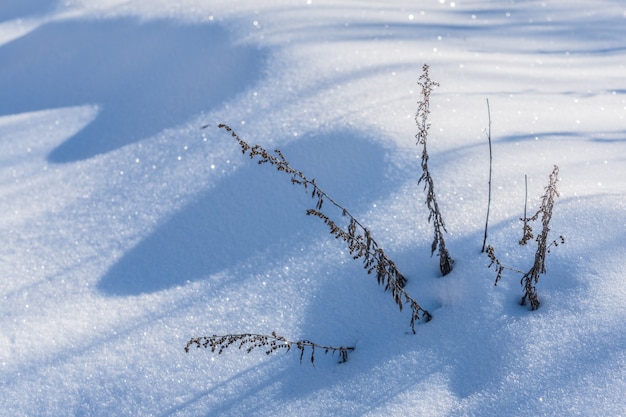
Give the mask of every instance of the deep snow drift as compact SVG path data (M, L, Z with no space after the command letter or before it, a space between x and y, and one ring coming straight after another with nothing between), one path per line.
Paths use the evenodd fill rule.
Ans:
M626 67L626 8L621 1L423 1L277 1L125 0L62 1L4 0L0 6L0 187L0 415L175 415L346 415L391 416L626 415L626 238ZM407 289L434 317L411 334L408 316L318 220L304 214L315 202L283 174L249 160L217 123L228 123L247 141L282 150L289 161L355 214L409 279ZM536 312L520 305L520 275L508 271L496 288L488 257L480 253L487 199L488 159L486 98L490 101L494 159L489 240L504 263L526 271L532 264L534 248L519 248L524 200L524 175L528 175L529 212L536 210L554 163L560 165L560 197L555 204L551 239L564 235L567 241L547 255L547 271L537 285L542 305ZM430 164L447 228L446 242L456 266L450 276L439 277L437 257L430 257L432 230L423 201L414 116L419 96L417 81L424 63L430 64L432 78L441 84L431 96ZM293 340L309 339L321 344L357 346L346 364L317 352L314 368L294 351L267 356L259 349L245 355L232 347L219 356L205 349L183 352L188 338L214 334L274 332Z

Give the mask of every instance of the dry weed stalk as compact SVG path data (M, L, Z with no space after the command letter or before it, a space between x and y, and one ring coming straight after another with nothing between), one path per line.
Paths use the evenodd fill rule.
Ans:
M443 233L447 232L444 221L437 203L433 180L428 168L428 164L429 156L427 150L427 141L430 124L428 121L430 100L430 96L433 89L440 85L429 78L429 65L423 64L423 74L419 77L418 85L422 88L422 99L418 103L418 107L415 118L418 129L418 133L416 135L417 145L422 145L421 166L423 171L417 183L424 182L424 189L426 192L426 204L429 210L428 222L433 221L434 231L434 236L431 248L431 257L437 248L439 249L440 272L444 276L451 272L454 261L450 256L446 248Z
M489 166L488 189L488 202L486 216L485 227L482 247L481 252L485 252L486 248L486 243L487 239L490 210L492 189L492 176L493 156L492 152L491 129L491 120L489 100L486 100L487 105L488 121L488 129L486 135L488 141L489 149Z
M549 253L552 246L557 246L561 243L565 243L564 237L562 236L548 244L548 237L550 230L550 221L552 216L555 200L559 195L557 187L559 169L556 164L553 170L549 177L549 181L541 200L540 206L536 213L530 217L526 217L526 206L524 216L520 219L523 223L523 236L519 243L521 245L526 245L534 236L530 223L537 220L541 217L542 230L535 239L537 243L537 248L535 253L533 266L526 272L504 265L496 258L494 249L491 245L487 247L487 254L491 261L488 267L495 265L496 273L496 277L495 284L497 285L502 276L502 272L506 269L523 274L520 283L524 289L524 294L521 301L521 305L525 305L527 301L530 303L531 310L535 310L540 306L536 286L540 275L546 273L545 262L546 254Z
M533 267L522 277L522 282L525 289L525 293L520 304L524 305L528 299L532 310L538 309L540 303L537 294L536 286L540 274L546 273L545 264L546 253L552 245L558 246L558 241L554 240L551 244L547 243L550 229L549 225L552 215L555 199L559 194L557 190L558 175L559 169L555 164L553 171L549 177L549 182L542 199L540 207L536 213L531 217L523 220L525 224L531 221L536 221L541 214L542 230L536 239L537 245ZM528 227L529 231L525 235L520 243L525 245L532 236L532 230ZM564 238L560 236L561 242L564 243Z
M321 350L326 354L330 352L333 356L336 352L339 357L339 363L345 363L348 359L348 353L354 351L355 347L338 347L321 345L307 340L291 341L273 332L271 335L255 334L231 334L219 336L215 335L208 337L199 337L190 339L184 349L188 353L192 346L208 348L213 352L220 354L226 349L234 345L241 349L245 349L247 354L255 349L260 348L264 349L266 354L269 355L282 349L288 352L294 347L300 351L300 360L301 364L306 350L310 348L310 361L314 366L315 354L316 349Z
M355 260L362 259L364 267L369 274L375 271L378 284L384 286L385 291L389 290L395 302L401 311L406 303L411 309L411 329L415 334L415 324L423 317L425 321L429 321L432 317L430 313L419 305L416 300L412 298L404 288L406 279L397 268L395 264L385 253L372 236L369 230L364 226L344 207L338 203L317 185L314 179L308 179L302 172L292 168L282 153L278 150L273 154L258 145L250 145L242 139L228 126L220 123L219 127L230 133L240 146L243 154L247 154L252 160L256 157L259 164L267 163L273 166L278 170L291 176L291 183L303 186L306 192L310 192L312 198L316 200L315 208L307 210L306 214L321 219L329 228L332 235L346 242L350 253ZM321 211L324 202L328 202L340 210L343 216L348 218L348 226L344 229Z

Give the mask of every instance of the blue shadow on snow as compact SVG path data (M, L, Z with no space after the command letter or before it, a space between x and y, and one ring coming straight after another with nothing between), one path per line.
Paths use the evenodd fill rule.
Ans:
M263 53L255 48L231 45L225 30L215 24L183 25L165 21L141 22L130 19L86 21L64 21L47 24L22 37L0 47L0 91L11 100L0 101L0 116L46 109L82 105L97 105L99 109L96 119L56 148L48 156L49 161L59 163L80 160L111 151L154 135L166 128L179 124L195 114L214 108L257 81L264 58Z
M297 246L307 247L314 236L329 235L327 227L318 219L306 216L306 209L313 208L315 202L300 186L292 185L288 176L268 165L261 166L243 156L247 160L236 172L222 180L217 186L206 191L169 219L149 236L132 249L104 275L98 285L99 290L110 296L127 296L154 292L202 279L227 268L233 268L254 256L266 257L272 261L280 258ZM304 137L282 149L290 164L318 182L323 189L354 213L387 193L391 186L386 180L385 150L374 142L357 138L354 132L336 132L318 138ZM326 203L323 210L332 216L330 203ZM341 212L334 220L341 222Z
M58 2L55 0L2 0L0 7L0 22L1 22L38 15L44 14L53 10Z

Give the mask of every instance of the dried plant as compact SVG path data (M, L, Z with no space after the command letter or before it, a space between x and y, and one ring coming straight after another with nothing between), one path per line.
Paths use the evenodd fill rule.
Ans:
M540 206L536 213L530 217L526 217L526 205L524 212L524 217L519 220L523 222L523 236L519 243L521 245L525 245L534 238L533 230L530 223L537 220L541 217L542 229L538 236L534 239L537 243L537 248L535 253L533 266L526 272L504 265L496 258L494 249L491 245L487 247L487 254L491 261L488 267L495 265L496 273L496 277L495 284L497 285L502 276L502 272L506 269L523 274L520 283L524 289L524 294L521 301L521 305L525 305L527 301L530 303L531 310L535 310L540 306L540 302L538 298L536 286L540 275L546 273L545 262L546 254L549 253L552 246L557 246L561 243L565 243L564 236L559 236L559 238L548 244L548 237L550 230L550 221L552 216L555 200L559 195L557 187L559 167L555 165L553 170L549 177L549 182L542 197Z
M516 269L506 265L502 264L496 256L494 247L489 244L486 248L486 252L491 262L488 266L489 269L495 264L496 276L494 285L498 284L502 276L503 270L510 270L517 273L524 273L523 271Z
M425 203L429 210L428 222L432 221L434 228L434 236L431 248L431 257L437 248L439 248L440 273L444 276L451 272L454 261L450 256L446 248L443 233L447 232L444 221L437 203L433 180L428 168L428 164L429 156L427 150L427 141L430 124L428 121L430 100L430 96L433 89L440 85L429 78L429 66L424 63L422 75L419 78L418 83L422 90L422 99L418 103L418 107L415 118L418 129L418 133L416 135L417 145L422 145L421 166L423 172L417 183L424 182L424 189L426 192L426 199Z
M538 308L540 304L537 296L536 285L539 279L539 275L546 273L545 264L545 258L551 244L558 246L558 241L554 241L548 246L548 236L550 229L549 225L552 215L555 199L559 194L556 187L557 187L559 167L555 165L553 171L549 177L549 182L542 197L540 208L532 217L523 219L524 223L537 220L541 215L542 230L536 238L537 248L535 255L534 263L531 269L523 276L522 280L525 291L521 304L524 305L528 299L530 303L531 309L534 310ZM528 241L527 236L522 239L524 244ZM532 231L529 227L529 235L532 239ZM564 242L564 237L560 236L561 242Z
M488 202L486 216L485 227L482 247L481 252L485 252L486 247L485 247L487 239L490 210L492 189L492 171L493 159L492 152L491 129L491 118L489 100L486 100L487 105L488 121L488 128L486 132L489 148L489 166L488 189Z
M527 175L525 175L525 188L524 209L524 213L523 218L519 219L523 222L522 238L519 242L520 245L526 245L530 240L534 238L533 230L529 223L529 219L527 216L528 187Z
M273 154L258 145L250 145L242 139L227 125L222 124L218 126L230 133L240 146L243 154L247 154L252 159L256 158L259 164L270 164L278 170L291 176L291 182L303 187L306 192L310 192L311 196L315 201L315 208L307 210L306 214L320 219L330 228L330 233L347 244L350 253L355 260L362 259L363 265L369 274L375 272L378 284L384 286L385 291L389 290L395 302L401 311L406 303L411 309L411 329L415 334L415 324L423 317L425 321L429 321L432 317L428 311L422 308L419 304L405 289L406 279L372 236L369 230L361 223L344 207L337 202L318 186L314 179L309 179L300 171L293 168L278 149ZM348 226L344 228L340 226L321 210L326 201L341 211L343 217L347 219Z
M316 349L323 351L326 355L330 352L333 356L336 352L339 357L339 363L345 363L348 359L348 353L354 351L356 347L338 347L321 345L307 340L291 341L273 332L271 335L255 334L231 334L219 336L215 335L208 337L199 337L190 339L184 349L188 353L192 346L196 346L196 348L210 348L212 352L216 352L220 354L226 349L235 344L239 349L245 349L247 354L253 350L259 348L264 349L267 355L281 350L290 351L293 347L300 351L300 362L302 363L306 350L310 350L310 362L314 365Z

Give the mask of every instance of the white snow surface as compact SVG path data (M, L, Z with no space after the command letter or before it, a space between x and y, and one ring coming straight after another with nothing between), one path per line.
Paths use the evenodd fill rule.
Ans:
M620 0L423 0L360 1L352 0L2 0L0 14L0 416L626 416L626 4ZM390 296L319 220L304 214L315 203L284 174L250 160L218 123L226 123L248 142L283 151L288 160L357 216L409 280L406 290L434 316L411 333L409 308L400 312ZM528 212L536 211L554 164L560 167L559 197L555 203L550 239L563 235L567 242L552 249L537 287L542 306L535 312L521 305L520 275L507 270L497 287L486 255L481 252L488 193L487 98L492 112L493 186L488 240L503 263L527 271L533 264L534 246L520 247L526 174L528 178ZM424 202L414 117L421 94L417 81L425 62L438 86L431 95L430 167L447 229L446 243L455 264L451 275L440 277L437 255L429 256L433 230ZM206 349L183 350L192 336L275 332L292 340L308 339L324 345L357 347L344 365L316 350L314 367L296 350L266 355L261 348L245 353L232 346L219 355Z

